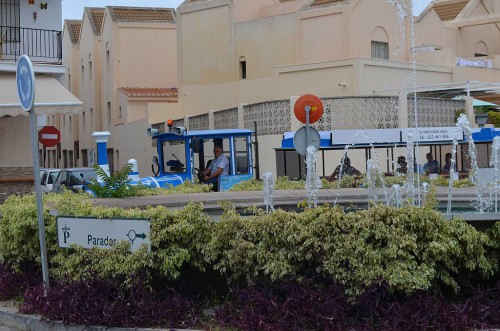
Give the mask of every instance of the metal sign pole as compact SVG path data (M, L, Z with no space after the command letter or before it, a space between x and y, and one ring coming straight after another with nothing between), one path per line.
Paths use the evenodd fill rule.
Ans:
M40 178L38 143L37 118L33 107L30 111L29 117L30 125L30 133L32 149L32 153L34 168L35 188L37 209L39 233L42 269L43 281L46 287L49 287L48 264L47 259L46 242L45 225L44 225L42 196Z
M34 169L35 187L37 211L41 257L43 281L45 286L49 287L48 267L46 245L46 238L43 211L42 196L40 178L38 142L37 119L34 108L35 94L35 77L33 67L31 61L27 55L22 55L17 63L16 76L16 83L20 102L22 109L30 113L29 114L30 137L32 148L32 154Z

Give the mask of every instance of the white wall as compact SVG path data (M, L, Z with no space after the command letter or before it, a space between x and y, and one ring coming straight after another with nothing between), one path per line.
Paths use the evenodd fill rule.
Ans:
M32 167L33 165L31 150L29 123L29 116L16 116L14 117L4 117L0 118L0 131L2 139L0 139L0 167Z
M34 4L30 5L27 0L20 0L20 26L24 28L40 29L62 31L62 9L61 0L34 0ZM47 9L41 9L40 3L47 4ZM33 13L37 12L37 18L34 22Z

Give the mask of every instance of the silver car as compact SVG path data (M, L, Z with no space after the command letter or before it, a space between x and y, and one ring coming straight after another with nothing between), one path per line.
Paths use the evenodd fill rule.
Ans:
M48 193L52 191L52 188L55 181L60 171L60 169L43 169L43 171L41 174L41 189L42 193Z
M64 187L75 192L82 191L86 191L86 186L92 179L96 181L97 177L96 170L93 168L69 168L67 169L61 169L54 183L52 188L52 192L57 193L61 192Z

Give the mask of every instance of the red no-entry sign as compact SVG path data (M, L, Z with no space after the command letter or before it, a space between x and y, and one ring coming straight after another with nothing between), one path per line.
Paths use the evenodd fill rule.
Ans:
M38 136L39 140L39 142L45 146L46 147L53 147L57 145L60 141L60 133L58 129L56 127L52 126L44 126L39 132Z

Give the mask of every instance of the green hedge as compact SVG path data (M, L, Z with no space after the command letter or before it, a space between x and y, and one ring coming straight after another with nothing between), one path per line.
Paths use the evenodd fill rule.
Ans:
M212 222L200 203L191 203L181 210L172 210L162 207L148 208L144 210L97 207L85 195L69 193L44 196L44 207L50 275L58 280L68 277L77 279L90 273L106 277L121 277L130 282L140 275L147 280L158 279L167 281L181 278L186 267L202 272L209 267L233 280L260 281L291 281L309 277L337 282L346 286L349 295L356 296L373 284L385 282L394 290L409 293L416 290L443 286L458 290L464 279L485 280L498 273L498 259L500 228L498 224L488 233L479 232L461 220L447 221L441 213L432 209L407 206L399 209L378 204L367 210L347 213L340 207L328 205L306 209L301 213L278 210L268 215L253 207L255 215L245 218L237 214L231 203L225 202L221 204L224 211L220 222ZM62 249L57 246L55 218L49 214L49 209L57 210L59 215L96 217L107 219L114 217L143 218L151 220L151 253L144 249L131 253L125 243L110 250L86 249L78 248ZM33 194L22 197L10 197L0 208L0 254L1 262L10 264L19 271L27 264L40 265L36 203Z
M207 247L207 258L217 269L235 278L246 277L251 280L264 277L273 280L291 280L317 274L346 286L351 295L359 294L371 284L386 281L393 289L409 292L419 289L426 289L444 284L455 289L459 288L458 279L465 274L488 278L498 271L498 263L487 251L490 246L489 237L460 220L448 221L436 210L412 207L396 208L378 205L366 210L346 214L341 207L323 206L306 210L302 213L278 211L272 214L243 219L233 209L228 208L221 221L214 229L212 240Z
M168 279L180 278L180 270L184 264L189 264L203 270L205 266L202 250L210 238L212 223L208 215L204 214L201 204L191 203L183 209L172 211L163 207L149 208L145 210L95 207L86 195L67 192L59 195L44 195L44 214L47 238L47 248L50 265L50 276L58 278L70 277L76 279L89 272L106 277L115 277L120 276L132 279L138 275L159 275ZM104 219L117 218L142 218L151 220L151 243L155 250L150 253L145 249L130 253L127 245L121 244L109 250L94 249L90 250L76 247L69 249L62 249L57 246L56 217L49 215L49 209L57 210L59 215L96 217ZM38 229L35 198L32 194L24 197L10 197L0 208L2 219L0 223L0 259L12 266L19 271L24 265L33 263L40 264Z

